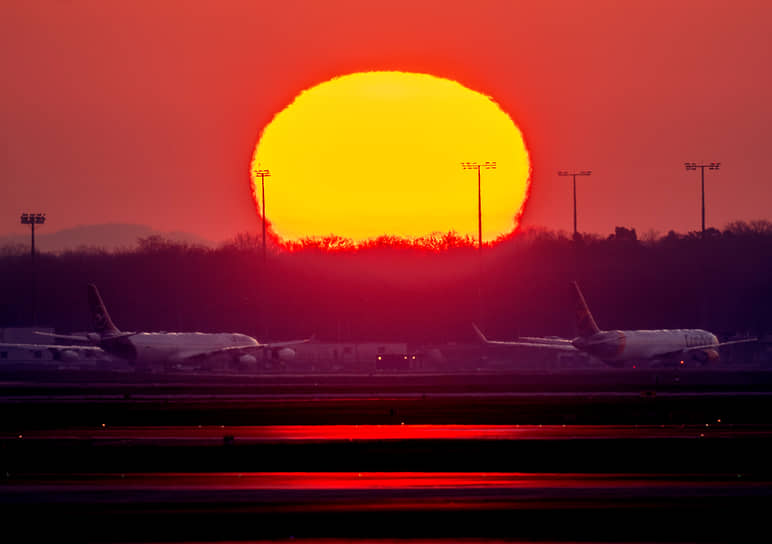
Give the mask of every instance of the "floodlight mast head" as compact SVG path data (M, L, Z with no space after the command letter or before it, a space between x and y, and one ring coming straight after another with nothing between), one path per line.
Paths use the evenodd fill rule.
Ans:
M719 170L721 163L719 162L701 163L699 164L695 162L685 162L684 164L687 171L693 171L698 169L698 168L702 169L707 168L710 170Z
M473 162L462 162L460 163L463 169L469 169L478 170L482 168L487 169L496 169L498 164L494 161L487 161L483 163Z
M556 173L560 176L588 176L592 174L592 171L590 170L575 171L571 172L565 170L561 170Z
M41 224L45 223L46 217L45 213L23 213L21 216L21 224L31 224L29 225L37 224Z

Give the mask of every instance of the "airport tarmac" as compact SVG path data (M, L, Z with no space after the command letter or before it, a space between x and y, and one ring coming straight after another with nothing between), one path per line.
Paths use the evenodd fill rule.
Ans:
M706 424L720 420L733 423L768 424L769 405L772 392L772 371L766 369L645 371L615 370L550 373L517 372L438 374L412 373L361 374L209 375L47 370L0 371L0 430L21 431L37 428L64 428L101 425L166 425L393 424Z
M593 473L630 472L651 474L673 472L731 473L761 476L772 474L768 453L772 447L772 425L709 424L657 426L625 425L361 425L195 426L97 426L90 428L42 429L0 433L0 444L3 448L2 471L8 474L60 474L150 472L422 471L573 472Z
M263 473L78 474L66 477L41 476L12 479L0 485L0 507L15 520L25 519L33 511L46 522L24 528L25 538L72 531L83 541L125 541L278 539L282 541L327 537L344 538L512 538L543 541L613 540L618 542L729 541L743 540L764 526L765 515L759 508L772 505L772 488L769 481L733 475L697 474L536 474L476 472L432 473L398 472Z
M0 384L0 505L6 518L24 528L28 541L66 536L85 542L308 541L384 542L388 539L432 541L677 542L732 542L752 540L766 528L764 512L772 506L772 423L769 417L772 400L769 373L757 369L751 372L628 373L624 372L539 374L529 373L464 374L208 376L86 372L5 373Z

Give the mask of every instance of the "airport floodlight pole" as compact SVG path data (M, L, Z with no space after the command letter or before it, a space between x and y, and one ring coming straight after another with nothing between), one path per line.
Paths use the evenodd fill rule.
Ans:
M576 187L576 176L590 176L592 172L588 170L580 171L575 171L571 172L563 170L557 172L559 176L571 176L573 179L573 233L574 240L576 240L578 235L577 230L577 210Z
M704 181L704 172L705 168L712 170L719 170L721 162L713 162L705 164L700 164L693 162L685 162L684 164L687 171L697 170L699 168L701 172L701 212L702 218L701 229L702 237L705 238L705 204Z
M32 325L35 326L36 322L36 281L35 258L35 225L41 225L45 223L46 217L45 213L22 213L20 220L21 224L29 224L31 228L31 281L32 285L31 294L32 299L31 303L32 319Z
M481 169L496 169L496 161L490 162L491 161L482 163L472 162L462 162L461 165L464 170L477 170L478 178L478 251L482 253L481 214Z
M271 175L269 169L259 169L254 171L255 174L261 178L261 189L262 195L261 199L262 213L261 211L262 219L262 235L263 257L263 262L266 263L266 217L265 208L266 210L265 202L264 179L266 177L270 177Z
M462 162L461 165L463 170L476 170L478 175L478 265L478 294L479 318L481 323L485 322L482 288L483 281L482 276L482 239L481 216L481 169L496 169L496 161L487 161L483 163L473 162Z
M31 255L34 260L35 248L35 225L45 223L46 217L45 213L23 213L20 218L21 224L29 224L31 228Z

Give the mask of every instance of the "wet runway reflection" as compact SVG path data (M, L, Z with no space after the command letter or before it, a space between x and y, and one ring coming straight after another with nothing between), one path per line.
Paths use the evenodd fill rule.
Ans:
M494 499L501 506L511 507L524 501L559 500L566 506L606 505L620 507L614 500L660 501L687 500L700 496L729 497L772 497L772 487L769 480L732 474L608 474L516 473L459 472L447 473L414 472L267 472L263 473L148 473L48 475L14 475L0 485L0 502L83 503L155 503L199 502L223 504L245 503L274 509L288 508L314 501L313 510L332 508L352 510L396 507L395 500L428 501L422 506L417 502L411 508L453 509L482 501L490 508Z
M105 424L90 428L33 430L14 433L0 433L0 439L39 440L67 440L165 442L181 443L194 442L222 442L224 437L240 443L268 443L366 441L462 440L466 441L569 440L578 439L601 440L637 439L642 440L675 439L734 438L772 438L772 425L739 425L718 422L696 425L313 425L225 426L127 426L115 427Z
M297 537L345 537L347 542L389 542L365 537L402 535L401 543L408 537L455 537L454 542L478 535L480 542L492 542L505 535L527 539L571 541L579 534L582 541L602 540L627 541L729 541L761 523L751 507L772 505L772 481L735 474L626 474L437 472L283 472L221 473L132 473L124 474L12 475L0 484L0 506L12 520L22 516L48 520L53 525L30 526L33 532L61 526L76 530L83 540L148 542L192 540L195 535L208 541L272 538L290 541ZM435 538L434 542L451 541Z

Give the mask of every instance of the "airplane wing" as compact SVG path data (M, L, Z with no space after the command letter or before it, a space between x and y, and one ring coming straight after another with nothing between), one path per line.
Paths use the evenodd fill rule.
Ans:
M236 346L231 346L207 350L192 350L183 352L174 357L177 362L181 362L196 359L203 359L213 356L227 354L245 354L256 355L267 349L280 349L310 342L314 340L315 336L306 339L280 342L254 345Z
M754 342L758 341L758 338L748 338L721 342L717 344L713 344L698 346L689 347L684 349L683 352L689 352L691 351L708 349L743 343L747 343Z
M89 337L88 335L66 335L41 331L34 331L35 334L54 338L92 343L99 343L99 339L94 336ZM101 337L101 340L116 340L114 339L129 337L138 334L134 332L122 332L118 334L108 335Z
M266 349L278 349L286 347L308 343L314 341L316 338L315 334L310 337L306 339L289 341L271 343L267 344L262 344L258 347L262 347Z
M717 348L724 346L758 341L758 338L746 338L744 339L734 340L723 342L716 344L704 344L706 345L693 346L670 352L657 354L652 360L661 361L667 361L675 358L679 358L691 352Z
M22 349L35 350L78 350L91 351L103 353L104 352L101 348L94 346L72 345L44 344L31 344L9 343L0 343L0 348Z
M78 341L87 342L92 342L87 336L83 335L66 335L54 333L45 332L41 331L34 331L34 334L55 338L61 339Z
M519 347L529 347L551 349L574 352L578 351L568 339L550 338L526 337L524 341L519 340L507 341L499 341L489 340L474 323L472 325L480 341L485 344L489 345Z
M105 356L106 352L100 348L95 346L73 345L29 344L5 343L0 343L0 349L10 349L27 350L33 352L39 352L46 351L50 352L55 360L74 363L82 360L84 353L90 353L96 356Z
M557 338L549 337L518 337L518 341L533 343L540 345L573 345L570 340L566 339Z

